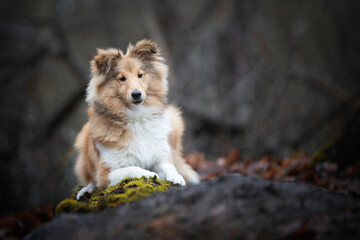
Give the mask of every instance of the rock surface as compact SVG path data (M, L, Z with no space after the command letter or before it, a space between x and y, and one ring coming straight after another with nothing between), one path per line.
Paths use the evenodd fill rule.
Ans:
M98 213L82 214L63 214L29 234L26 239L315 239L360 239L360 207L358 199L335 194L320 188L304 184L287 182L276 182L233 174L212 180L205 181L200 184L180 189L173 189L166 193L156 194L139 202Z

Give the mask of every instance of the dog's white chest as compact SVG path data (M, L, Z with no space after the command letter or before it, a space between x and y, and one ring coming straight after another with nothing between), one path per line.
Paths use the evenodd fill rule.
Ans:
M122 149L107 148L98 143L96 145L100 153L102 159L109 168L114 169L132 166L136 166L150 170L157 161L167 160L170 156L170 146L168 142L168 136L171 129L171 124L169 116L165 113L160 116L155 117L135 119L129 123L127 127L130 129L132 137L125 145Z

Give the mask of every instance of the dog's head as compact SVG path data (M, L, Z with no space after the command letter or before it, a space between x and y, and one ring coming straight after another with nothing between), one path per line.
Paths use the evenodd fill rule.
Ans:
M92 78L88 86L86 100L90 106L96 105L100 105L115 114L124 110L124 108L132 108L137 105L152 106L161 106L165 103L167 94L167 80L168 68L161 54L159 49L154 42L147 40L141 40L134 46L130 44L125 55L121 50L113 49L98 49L97 54L91 62Z

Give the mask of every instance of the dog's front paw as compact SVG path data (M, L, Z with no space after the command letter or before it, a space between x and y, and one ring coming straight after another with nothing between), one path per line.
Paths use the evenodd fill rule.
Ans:
M81 189L78 193L76 197L77 200L81 200L79 199L86 193L92 193L94 191L95 187L96 186L92 183L89 183L89 184Z
M170 174L172 175L168 174L166 177L166 180L175 183L173 184L178 184L182 186L185 186L186 184L185 180L184 179L180 174L176 173L177 174Z
M132 167L121 168L113 170L109 175L110 185L115 185L123 179L127 177L134 178L139 178L144 177L148 178L151 177L155 177L155 175L158 179L160 177L154 172L134 166L130 166Z
M147 178L154 177L160 178L159 177L156 173L146 170L144 171L140 174L140 175Z

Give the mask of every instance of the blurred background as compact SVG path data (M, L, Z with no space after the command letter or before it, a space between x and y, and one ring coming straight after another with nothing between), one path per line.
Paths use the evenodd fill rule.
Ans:
M182 108L187 126L184 142L184 154L196 151L205 154L207 159L215 159L236 148L243 158L256 158L266 154L282 157L300 153L309 156L330 142L341 139L340 153L348 159L359 157L360 116L359 112L360 90L360 68L359 63L360 41L360 1L260 1L170 0L166 1L110 0L14 0L0 2L0 135L0 215L15 212L50 203L55 204L70 194L77 183L72 170L76 153L73 146L76 135L87 120L84 92L90 76L89 63L98 48L116 47L125 50L129 42L135 43L144 38L152 39L161 47L170 67L170 87L169 100Z

